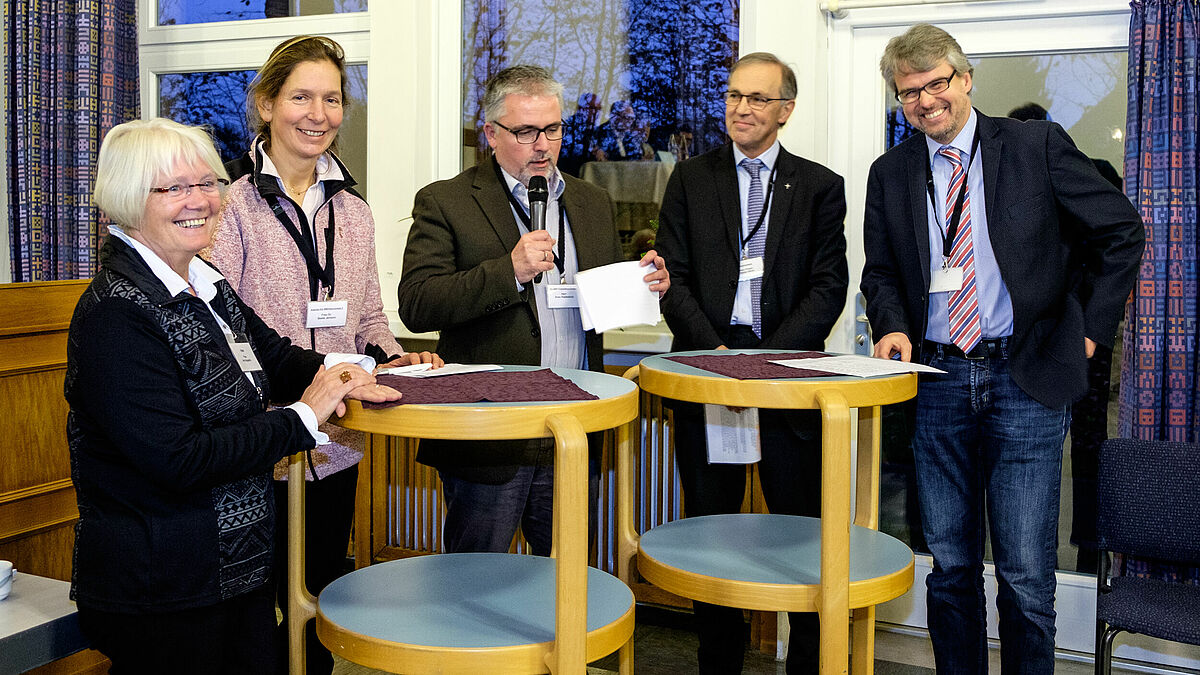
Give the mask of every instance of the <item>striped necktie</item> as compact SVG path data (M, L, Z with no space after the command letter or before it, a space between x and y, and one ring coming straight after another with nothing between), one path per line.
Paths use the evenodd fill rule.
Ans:
M960 189L964 192L963 204L957 233L951 251L950 266L963 268L963 282L960 290L951 292L948 299L949 331L951 342L962 350L964 354L969 353L978 343L982 337L976 286L970 206L970 194L965 183L965 174L959 152L950 146L944 146L937 152L950 162L952 170L946 197L945 219L948 224Z
M760 159L742 159L740 164L750 175L747 203L747 228L752 230L757 223L762 213L764 202L763 189L760 172L764 165ZM762 337L760 304L762 277L751 279L752 328L756 336ZM765 251L766 225L758 229L746 244L746 258L763 257Z

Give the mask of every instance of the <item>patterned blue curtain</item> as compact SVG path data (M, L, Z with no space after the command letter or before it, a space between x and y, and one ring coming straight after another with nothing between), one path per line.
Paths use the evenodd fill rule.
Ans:
M1129 44L1129 100L1125 162L1125 192L1138 207L1145 222L1147 242L1141 270L1127 311L1121 372L1119 436L1200 443L1200 400L1197 396L1198 375L1197 256L1197 179L1200 167L1197 156L1198 22L1198 0L1133 0ZM1200 570L1130 558L1125 564L1126 574L1200 582Z
M101 138L109 128L139 115L135 0L4 0L4 26L7 36L4 71L6 101L8 210L13 282L87 278L95 273L99 225L97 211L90 205L94 166Z
M1200 410L1196 390L1198 382L1197 249L1197 86L1198 0L1135 0L1132 4L1129 52L1127 143L1125 153L1125 190L1144 218L1148 243L1127 315L1121 376L1119 436L1188 442L1200 441Z

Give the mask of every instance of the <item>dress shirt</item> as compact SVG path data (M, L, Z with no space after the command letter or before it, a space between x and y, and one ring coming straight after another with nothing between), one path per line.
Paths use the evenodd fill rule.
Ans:
M540 365L550 367L587 369L585 338L579 308L549 309L546 287L559 284L574 284L578 266L575 246L569 222L560 222L559 204L566 185L556 173L548 177L550 195L546 208L546 229L555 240L554 255L558 257L558 241L562 242L564 272L560 275L557 266L542 274L542 281L534 284L534 295L540 329L541 353ZM506 186L528 214L528 189L502 168ZM528 234L529 230L514 209L513 216L521 235Z
M983 339L1011 336L1013 330L1013 310L1009 292L1001 276L989 236L983 175L982 147L978 147L974 156L970 155L977 123L977 115L973 108L968 121L949 145L959 151L965 168L969 166L967 178L970 201L970 211L976 283L976 292ZM928 212L928 223L931 279L943 266L944 230L947 223L947 192L952 169L950 160L937 152L943 145L926 136L934 183L934 202ZM926 339L950 345L948 306L949 292L929 293Z
M741 161L748 158L735 143L733 147L733 159L738 182L739 200L742 225L741 230L741 238L746 239L756 223L749 221L748 210L748 194L751 178L748 172L740 166ZM764 201L763 208L765 212L761 229L763 237L767 234L770 218L769 213L772 203L766 199L770 183L770 178L781 148L777 139L769 148L756 158L762 161L763 165L760 169ZM751 294L751 281L738 281L730 324L753 326L753 312ZM739 261L742 255L743 246L738 249ZM771 189L772 202L775 196Z
M227 338L234 338L234 333L228 325L212 307L211 302L217 295L216 282L225 279L221 274L194 255L189 263L188 273L189 279L185 280L145 244L131 237L116 225L109 225L109 232L130 246L137 252L153 273L164 285L172 297L193 290L196 297L202 300ZM309 404L298 401L285 407L296 412L316 443L321 445L329 442L328 435L319 431L316 417ZM247 372L246 377L253 383L253 377Z
M306 192L300 206L305 215L307 220L311 227L317 211L325 202L324 180L344 180L344 176L336 162L332 161L326 153L317 158L316 173L316 179ZM262 162L261 172L276 178L282 191L286 194L290 194L285 186L277 168L264 150L261 152Z

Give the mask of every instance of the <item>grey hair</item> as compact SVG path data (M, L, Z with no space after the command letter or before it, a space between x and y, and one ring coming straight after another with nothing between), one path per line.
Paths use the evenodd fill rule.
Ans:
M896 91L895 76L897 69L915 72L927 72L934 69L944 60L952 66L956 73L973 73L973 68L958 42L947 32L930 24L922 23L913 26L903 34L891 39L886 46L880 61L880 71L890 89Z
M798 91L796 77L792 68L772 53L766 52L754 52L743 56L730 68L729 75L730 79L739 67L751 63L772 64L780 67L781 77L781 97L790 100L795 100Z
M514 94L530 96L552 96L556 98L561 111L563 107L563 86L553 78L549 71L543 67L530 65L515 65L502 70L487 81L483 101L486 122L493 122L506 113L505 100L508 95Z
M199 161L208 166L214 177L228 180L228 176L206 128L187 126L159 117L145 120L134 120L117 125L106 134L99 150L92 200L94 205L123 229L134 230L141 226L148 198L155 181L173 174L177 163L194 164Z

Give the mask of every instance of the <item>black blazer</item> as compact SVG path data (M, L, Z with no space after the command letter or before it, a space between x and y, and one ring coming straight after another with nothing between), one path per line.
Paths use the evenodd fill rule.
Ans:
M789 153L781 148L769 207L770 212L764 256L764 272L760 309L762 317L762 348L820 349L845 305L848 282L844 221L846 210L843 179L825 167ZM742 231L742 219L732 144L727 145L676 165L663 199L655 245L671 271L671 287L662 300L662 311L674 335L674 350L711 349L726 343L738 279Z
M1012 299L1014 322L1010 351L1010 372L1016 383L1033 398L1052 408L1077 400L1087 390L1084 336L1110 347L1145 246L1142 220L1128 199L1103 178L1057 123L992 118L977 112L989 235L1001 275ZM906 333L918 354L926 329L930 258L927 212L926 167L929 161L925 136L918 133L877 159L870 168L864 220L865 263L861 284L873 333L877 338L892 332Z
M467 169L454 178L433 183L417 192L398 293L400 319L414 331L441 331L436 350L447 362L539 365L541 341L533 283L518 292L510 254L521 235L492 158L480 165ZM624 258L613 220L613 206L605 190L565 174L563 200L573 237L580 271L616 262ZM532 463L540 451L541 441L459 443L422 441L417 459L475 482L500 483L512 477L516 465ZM603 370L602 337L590 330L585 335L589 369Z

